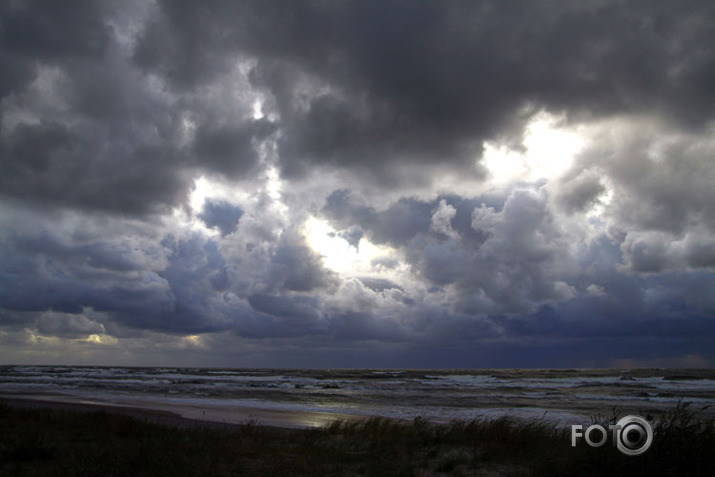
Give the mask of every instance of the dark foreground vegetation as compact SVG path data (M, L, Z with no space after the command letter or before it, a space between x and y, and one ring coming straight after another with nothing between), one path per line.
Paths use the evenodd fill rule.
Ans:
M582 445L571 447L570 430L557 429L546 423L523 423L504 419L435 425L419 419L405 422L376 418L363 421L337 423L321 429L291 430L265 427L251 423L228 427L163 424L106 411L80 412L75 410L31 408L0 403L0 476L273 476L312 475L319 476L382 475L386 476L479 475L555 476L559 475L710 476L715 466L715 424L698 420L687 405L681 405L654 420L654 444L645 454L635 457L624 456L609 443L597 449ZM615 412L611 419L597 419L598 423L607 424L618 417Z

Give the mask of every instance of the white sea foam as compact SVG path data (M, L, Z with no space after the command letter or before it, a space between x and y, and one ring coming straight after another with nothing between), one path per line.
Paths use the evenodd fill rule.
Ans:
M242 408L276 412L331 413L350 415L376 415L405 419L420 417L440 421L463 419L506 417L521 419L542 419L561 424L600 413L609 406L638 409L691 401L702 407L715 402L715 381L712 374L691 371L667 374L663 371L642 372L634 376L618 371L562 370L534 371L522 370L458 372L438 371L424 373L410 370L234 370L171 368L132 368L8 366L0 368L0 393L40 396L156 408L171 407L195 414L200 410L213 410L223 419Z

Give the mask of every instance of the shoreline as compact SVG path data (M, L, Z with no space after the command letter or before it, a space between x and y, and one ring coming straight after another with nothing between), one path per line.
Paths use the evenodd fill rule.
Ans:
M190 419L169 411L102 404L8 397L0 399L0 474L34 477L114 475L180 476L211 475L294 475L298 476L331 475L503 475L543 477L569 476L587 472L596 475L672 475L672 469L678 469L678 475L705 475L715 464L712 445L715 441L714 421L696 423L684 407L675 408L666 421L654 423L652 447L640 457L627 456L611 445L594 448L582 440L574 447L569 431L554 427L545 422L533 424L510 420L480 420L442 424L375 417L351 422L340 421L318 429L277 427L251 421L240 424Z
M139 395L84 395L45 390L32 392L28 390L17 391L0 390L0 401L14 401L27 407L60 407L90 411L103 409L117 413L138 417L155 416L148 419L156 422L177 420L217 427L232 427L246 424L297 430L322 428L337 422L359 422L375 418L387 419L392 421L410 423L416 418L435 424L448 424L454 421L488 420L506 418L523 423L545 423L556 428L570 428L570 424L588 424L594 420L607 418L617 411L622 414L629 414L657 416L673 407L654 402L626 403L616 406L611 403L604 403L598 408L577 403L568 408L552 408L544 405L537 414L533 408L525 408L514 402L511 408L497 407L474 407L471 416L447 418L420 415L407 417L390 415L382 412L342 412L331 409L324 410L272 408L259 402L247 404L230 401L212 400L207 402L183 400L168 396L165 400ZM696 405L692 407L702 419L715 419L715 407ZM572 418L564 419L565 414Z
M133 407L94 403L61 401L38 398L0 396L0 403L15 409L27 409L31 410L40 409L67 411L85 413L106 412L129 417L154 424L159 424L177 428L195 428L204 427L229 429L240 427L240 424L228 423L219 423L212 421L200 420L187 418L173 412L153 409L145 409Z
M715 401L715 376L712 371L678 369L668 373L645 370L626 372L611 370L591 370L584 373L573 370L478 370L453 372L449 370L270 370L248 369L220 370L209 368L156 368L37 366L0 367L0 397L113 407L129 412L157 412L192 420L213 422L219 424L256 424L294 429L321 428L337 421L356 422L376 416L409 423L417 418L434 424L449 424L452 420L463 421L506 418L528 423L545 423L562 428L612 416L614 412L656 416L680 403L689 403L703 418L715 418L715 408L708 406Z
M148 422L168 425L172 427L183 428L205 427L215 429L237 429L247 425L251 425L284 430L302 430L323 427L337 421L352 422L368 419L372 416L365 416L325 412L323 413L304 411L271 410L251 408L203 409L196 407L188 410L186 406L175 406L153 402L144 406L138 404L101 402L67 396L41 396L0 394L0 403L5 403L14 408L27 409L57 409L91 413L104 411L128 416Z

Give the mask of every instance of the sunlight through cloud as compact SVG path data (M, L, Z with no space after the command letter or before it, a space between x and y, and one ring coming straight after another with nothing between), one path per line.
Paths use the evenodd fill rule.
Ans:
M541 179L551 180L560 177L571 165L574 157L584 146L584 141L577 132L558 126L561 118L544 112L537 114L527 127L522 144L526 152L520 152L503 145L490 142L485 142L484 163L490 172L492 185L502 185L510 182L521 181L535 181Z
M325 221L311 216L304 225L304 233L309 246L316 252L322 256L325 266L337 272L348 275L371 273L373 260L390 254L389 250L375 245L364 238L360 239L358 246L353 246Z

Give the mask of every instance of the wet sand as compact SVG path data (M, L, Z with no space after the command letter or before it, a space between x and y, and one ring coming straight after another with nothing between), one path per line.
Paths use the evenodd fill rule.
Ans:
M114 402L83 399L75 396L46 394L42 395L0 395L0 400L14 407L65 409L86 412L106 411L130 416L151 422L161 423L177 427L194 427L198 426L221 427L230 427L248 424L288 429L300 429L322 427L337 420L352 421L367 418L362 416L329 412L316 412L260 409L247 407L223 406L202 407L187 405L180 405L169 402L163 403L132 398L122 402Z

